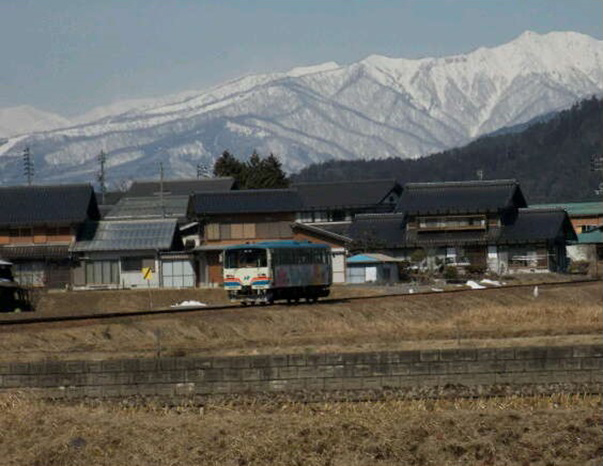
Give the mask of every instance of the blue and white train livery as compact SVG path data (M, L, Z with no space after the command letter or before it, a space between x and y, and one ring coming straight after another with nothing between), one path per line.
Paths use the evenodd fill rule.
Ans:
M230 299L244 303L270 303L280 299L285 299L290 302L304 298L309 301L314 301L321 297L328 296L332 273L330 246L308 242L288 241L275 241L250 244L243 244L226 247L224 251L223 260L224 288L228 291Z

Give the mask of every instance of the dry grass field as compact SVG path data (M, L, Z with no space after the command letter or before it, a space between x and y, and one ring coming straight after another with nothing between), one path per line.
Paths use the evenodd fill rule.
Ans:
M510 288L448 294L409 295L361 300L341 300L310 305L239 307L223 310L202 310L194 313L123 318L107 321L89 321L0 327L0 359L5 360L107 358L154 355L158 349L166 356L243 354L298 352L377 350L440 347L545 344L601 341L603 322L601 284L593 283L540 287L538 298L534 297L532 288ZM127 299L127 290L118 299Z
M571 465L600 465L603 454L603 427L601 417L601 397L557 395L547 397L474 400L390 400L368 403L331 403L299 404L285 401L241 404L219 402L202 407L165 408L154 404L133 407L117 403L60 404L39 400L25 394L0 395L0 463L5 466L174 465L329 465L337 466L384 465L519 465L534 466Z
M177 465L320 465L343 466L396 465L600 465L603 452L602 396L557 394L552 396L469 399L409 400L384 397L381 401L300 403L285 396L208 398L205 405L164 406L158 402L104 401L61 402L41 399L28 392L0 393L0 466ZM263 306L204 311L169 315L131 316L109 320L0 327L0 358L5 361L55 359L111 358L155 355L159 348L165 356L244 354L407 349L470 346L500 346L602 342L603 323L601 283L542 286L536 299L531 288L511 288L449 294L411 295L346 301L348 296L374 294L383 290L336 288L337 301L317 304ZM144 309L150 303L147 289L129 292L59 293L46 299L39 315ZM215 305L226 303L221 290L153 291L151 297L156 309L189 298Z

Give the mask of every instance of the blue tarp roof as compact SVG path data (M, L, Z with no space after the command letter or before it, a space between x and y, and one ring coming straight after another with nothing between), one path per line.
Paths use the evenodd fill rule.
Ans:
M368 253L364 254L358 254L354 256L347 258L346 262L354 264L355 263L382 263L399 262L400 260L396 258L379 253Z

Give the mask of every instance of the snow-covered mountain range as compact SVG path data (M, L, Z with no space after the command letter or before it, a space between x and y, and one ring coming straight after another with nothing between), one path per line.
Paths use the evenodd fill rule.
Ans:
M195 176L197 164L209 165L225 149L245 158L255 149L261 154L273 153L279 156L287 170L297 170L308 164L331 158L345 159L399 157L417 157L464 144L481 135L528 121L539 115L567 108L579 99L603 93L603 42L575 32L554 32L543 35L527 32L508 43L494 48L480 48L468 54L440 58L406 59L373 55L359 62L343 66L331 62L316 66L296 68L288 72L249 76L225 83L205 91L187 92L162 98L124 102L94 110L67 127L12 137L0 142L0 183L9 184L22 182L21 152L28 145L33 155L37 182L92 181L98 169L96 157L102 149L107 154L107 177L115 182L128 178L156 177L160 160L169 177Z
M0 138L4 138L21 134L39 131L45 131L59 128L66 127L72 124L68 119L56 114L43 111L27 105L21 106L0 108Z

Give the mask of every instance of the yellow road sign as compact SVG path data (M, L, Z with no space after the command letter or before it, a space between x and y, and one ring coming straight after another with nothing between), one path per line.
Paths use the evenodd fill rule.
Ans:
M142 270L143 279L147 280L151 280L152 278L152 268L150 267L143 267Z

